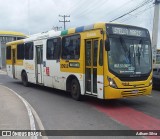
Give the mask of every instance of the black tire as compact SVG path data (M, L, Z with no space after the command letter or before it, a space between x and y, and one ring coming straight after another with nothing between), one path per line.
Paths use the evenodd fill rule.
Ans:
M28 87L29 86L28 77L25 71L24 73L23 71L22 76L22 82L25 87Z
M71 82L71 95L73 99L77 100L77 101L81 99L81 94L80 87L79 83L77 79L73 79Z

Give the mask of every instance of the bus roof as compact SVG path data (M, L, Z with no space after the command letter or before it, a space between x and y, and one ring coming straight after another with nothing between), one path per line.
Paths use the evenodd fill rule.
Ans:
M99 22L101 23L97 23L85 26L82 26L74 28L70 28L67 30L60 31L56 31L52 30L45 32L34 34L25 39L24 38L22 43L29 42L36 40L38 40L48 38L59 36L62 36L75 33L79 33L84 31L96 29L100 29L100 28L105 30L105 25L108 24L123 25L121 24L113 23ZM10 42L6 44L7 46L10 45L18 43L21 43L18 41L12 41L14 42Z
M21 40L18 40L6 43L6 46L8 46L16 44L20 44L24 43L24 39L19 39Z
M101 23L92 24L90 25L77 27L75 28L71 28L67 30L59 31L55 31L53 30L45 32L34 34L25 39L22 39L21 43L26 42L34 41L35 40L39 40L41 39L54 37L58 36L62 36L74 33L84 32L82 31L90 30L94 29L101 28L105 29L105 24L106 24L105 22L101 22ZM13 42L9 42L6 44L7 46L15 44L20 43L20 41L11 41Z
M4 31L0 30L0 36L20 36L24 37L27 36L23 34L23 33L11 31Z

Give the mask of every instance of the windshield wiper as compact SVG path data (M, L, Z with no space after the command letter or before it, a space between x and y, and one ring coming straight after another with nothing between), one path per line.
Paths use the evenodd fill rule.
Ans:
M121 35L120 40L121 44L123 49L125 53L125 56L127 63L131 63L130 49L130 47L128 52L127 46L125 42L125 41Z
M138 59L138 63L140 66L140 60L141 56L140 49L142 49L138 46L137 55ZM143 44L143 40L141 38L138 44L142 45L141 46L141 48Z
M120 40L120 41L124 50L125 53L126 51L126 46L127 48L125 41L121 35Z
M140 39L139 44L143 45L143 41L144 40Z

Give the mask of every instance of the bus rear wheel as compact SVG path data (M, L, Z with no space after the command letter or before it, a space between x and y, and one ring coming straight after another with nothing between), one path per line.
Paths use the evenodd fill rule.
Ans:
M71 94L72 98L76 100L80 100L81 98L80 86L78 80L77 79L73 79L71 82Z
M24 86L28 87L29 86L28 77L26 73L27 72L22 72L22 82Z

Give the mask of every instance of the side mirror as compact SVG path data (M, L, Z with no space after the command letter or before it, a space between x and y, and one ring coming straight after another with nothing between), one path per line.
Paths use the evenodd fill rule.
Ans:
M106 51L110 51L110 44L109 39L106 39L105 42L105 49Z

